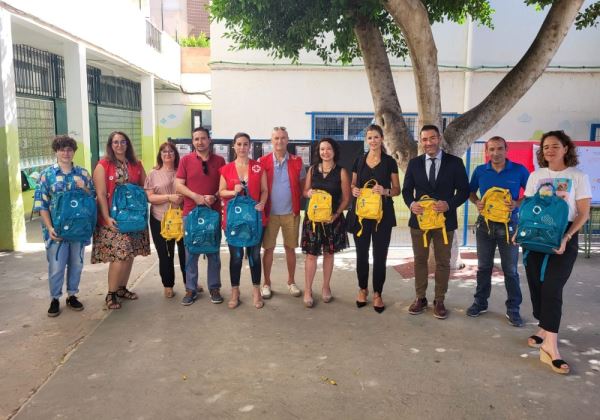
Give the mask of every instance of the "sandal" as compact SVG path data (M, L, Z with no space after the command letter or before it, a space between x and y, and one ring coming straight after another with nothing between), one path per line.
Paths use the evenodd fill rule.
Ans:
M550 366L554 372L561 374L568 374L570 371L570 367L564 360L560 359L556 359L552 360L551 355L542 348L540 346L540 361Z
M253 297L253 302L256 309L260 309L264 307L264 302L260 293L259 287L255 286L253 292L254 296Z
M115 292L118 297L123 298L129 300L136 300L138 299L138 295L136 293L129 290L124 286L122 286Z
M233 289L232 287L232 293L231 298L228 303L228 307L231 309L235 309L236 308L240 305L240 301L239 297L240 297L239 289L238 287L234 287Z
M528 337L528 346L534 348L540 348L544 340L542 337L535 335L530 335L532 336Z
M175 292L174 292L173 288L165 288L164 290L164 294L166 298L173 298L175 296Z
M108 292L105 298L105 304L107 309L112 310L121 309L121 305L117 298L117 293L115 292Z

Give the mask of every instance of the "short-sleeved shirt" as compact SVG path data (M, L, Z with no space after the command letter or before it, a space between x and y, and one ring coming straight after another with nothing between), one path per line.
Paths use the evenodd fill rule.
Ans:
M492 166L490 162L477 166L474 171L470 183L470 191L475 192L479 191L481 198L485 194L487 190L493 187L497 187L507 189L510 191L512 199L515 201L519 199L521 188L525 189L529 176L529 172L526 167L518 163L506 159L505 167L498 173ZM513 220L518 214L518 208L514 208L512 215Z
M568 221L573 221L577 215L576 201L581 199L592 198L591 187L588 174L574 167L569 167L561 171L553 171L548 168L541 168L533 172L529 178L525 191L525 196L533 196L543 184L551 183L555 187L557 195L565 199L569 207L569 212Z
M391 180L392 174L398 174L398 166L396 161L389 155L382 153L380 162L373 168L369 167L366 163L367 153L355 160L352 169L352 173L357 173L356 186L362 188L368 180L375 179L379 185L386 189L390 189L392 186ZM383 217L379 224L382 226L391 227L396 226L396 219L392 197L382 196L383 203ZM356 198L352 199L352 209L349 213L348 220L348 230L354 232L357 225L354 213Z
M292 194L288 170L288 162L289 154L286 152L285 156L281 163L276 158L273 152L273 177L272 188L270 192L271 209L269 214L280 215L285 215L293 213L292 204ZM306 171L304 166L302 166L300 174L300 179L304 179L306 176Z
M86 187L92 196L96 196L93 181L88 171L84 168L74 165L71 171L67 173L63 172L59 165L57 163L45 169L41 174L34 195L34 210L37 211L45 210L51 212L52 198L58 193L70 190L76 188L76 181L79 179L83 180ZM42 228L44 240L47 244L50 239L49 233L45 225L42 220Z
M176 178L185 180L185 186L198 195L216 195L219 187L220 175L219 169L226 164L223 157L211 153L206 161L207 171L205 175L201 158L195 151L185 156L180 160ZM196 207L196 203L188 197L184 197L183 215L186 216ZM221 208L221 202L218 198L211 207L215 210L220 212Z
M145 179L144 189L152 191L154 194L169 195L176 193L175 186L175 170L168 170L164 168L158 169L152 169ZM151 215L157 220L161 221L169 207L177 208L180 206L169 202L158 204L151 204Z

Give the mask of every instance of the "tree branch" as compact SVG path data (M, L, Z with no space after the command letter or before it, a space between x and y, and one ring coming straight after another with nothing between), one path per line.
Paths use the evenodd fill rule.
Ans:
M402 115L402 111L398 100L388 57L380 29L367 19L358 17L354 30L362 54L374 106L375 120L383 128L385 144L388 151L396 160L402 170L406 169L409 159L415 156L417 151L416 145Z
M551 7L534 41L528 50L517 64L492 91L489 95L476 106L451 122L444 132L445 139L451 146L451 153L461 156L473 142L496 124L525 94L543 73L557 51L573 23L584 0L558 0Z
M428 13L421 0L389 0L383 4L401 30L407 43L412 64L417 98L418 112L418 129L425 124L434 124L441 129L442 120L439 75L437 57L437 50L432 31Z

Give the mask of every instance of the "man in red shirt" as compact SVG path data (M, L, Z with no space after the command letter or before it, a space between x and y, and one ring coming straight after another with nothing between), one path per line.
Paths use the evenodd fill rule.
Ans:
M221 213L221 202L217 198L220 176L219 169L225 165L225 160L221 157L210 152L211 139L208 130L203 127L193 129L192 136L193 152L183 157L180 161L176 176L176 191L184 196L183 219L198 205L205 205ZM198 296L198 255L189 253L186 247L186 293L181 304L187 306L194 303ZM212 303L218 304L224 302L220 292L221 285L220 276L221 265L219 252L206 255L208 261L207 274L207 281Z

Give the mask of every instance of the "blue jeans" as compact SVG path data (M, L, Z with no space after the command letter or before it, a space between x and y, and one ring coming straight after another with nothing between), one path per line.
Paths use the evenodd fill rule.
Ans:
M509 224L509 240L507 243L506 232L506 228L504 224L489 221L489 230L484 218L480 216L477 221L476 226L476 237L478 264L477 277L477 284L475 296L475 303L481 308L487 309L488 303L487 301L491 293L491 276L493 268L496 246L500 254L502 270L504 274L504 281L507 293L506 307L508 312L514 312L518 313L522 298L519 277L517 269L519 251L519 247L514 245L510 241L510 237L514 234L515 224L511 221Z
M221 268L220 253L218 252L211 254L206 254L206 259L208 260L207 275L207 282L209 290L221 288L220 272ZM186 291L196 291L198 284L198 261L199 255L195 254L190 254L186 248L185 252L186 258Z
M239 287L240 283L241 271L244 254L244 249L248 258L251 275L252 284L255 286L259 286L261 281L261 260L260 255L261 243L252 247L237 247L229 245L230 257L230 262L229 264L231 287Z
M78 288L83 268L83 255L85 247L82 242L63 242L51 241L46 250L48 265L48 275L50 295L54 299L59 299L62 295L62 289L65 277L65 270L67 273L67 292L69 296L75 295L79 292Z

